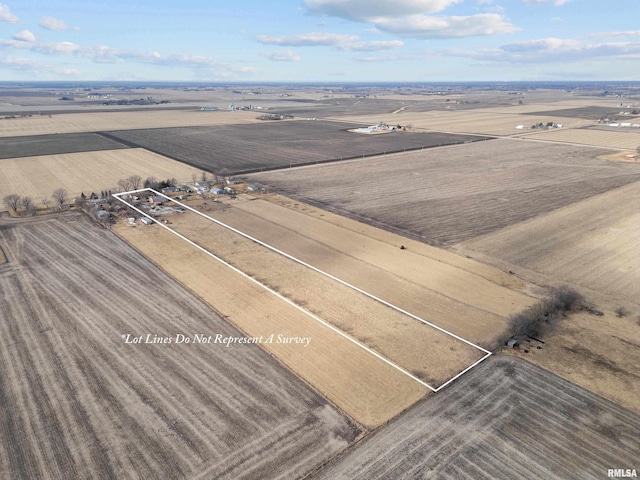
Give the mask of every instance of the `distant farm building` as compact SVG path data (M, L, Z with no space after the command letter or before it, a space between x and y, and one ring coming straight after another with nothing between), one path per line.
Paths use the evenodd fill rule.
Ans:
M162 205L166 202L166 198L162 196L153 196L149 197L149 203L152 205Z

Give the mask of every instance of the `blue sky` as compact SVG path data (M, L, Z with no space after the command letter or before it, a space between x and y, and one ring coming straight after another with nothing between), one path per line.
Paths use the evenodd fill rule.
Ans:
M593 0L256 0L170 0L0 0L0 80L109 80L287 82L481 81L560 80L640 80L640 0L597 1Z

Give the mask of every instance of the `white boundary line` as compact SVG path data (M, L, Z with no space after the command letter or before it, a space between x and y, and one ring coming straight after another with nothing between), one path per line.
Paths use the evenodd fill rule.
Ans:
M276 295L306 314L325 325L359 346L425 386L434 392L437 392L476 366L490 356L491 352L463 338L388 302L340 279L253 237L176 200L151 188L145 188L111 195L140 213L222 263L228 266L242 275ZM313 314L305 310L289 300L213 254L177 232L173 230L141 210L135 207L118 196L136 193L145 191L151 192L172 202L248 239L327 277L360 293L382 304L429 326L487 354L437 388L432 387L399 366L347 335Z
M347 335L340 330L314 314L304 309L287 298L230 264L191 240L150 216L146 213L120 198L118 195L123 195L131 192L125 192L118 194L113 194L112 196L143 215L180 238L216 260L226 266L268 291L310 317L319 322L366 351L434 392L438 390L415 376L409 372L353 338ZM143 190L139 190L134 192L138 192Z

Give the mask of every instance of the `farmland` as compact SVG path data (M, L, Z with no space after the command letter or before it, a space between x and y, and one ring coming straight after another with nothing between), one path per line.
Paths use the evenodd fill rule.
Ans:
M638 134L637 129L628 129L604 130L586 129L582 128L580 129L563 129L549 130L527 134L527 139L568 143L575 144L597 146L627 150L635 150L640 144L640 134Z
M209 127L137 130L110 132L115 140L122 140L175 159L198 168L213 172L226 170L234 172L265 169L371 155L397 151L482 140L482 137L436 133L425 133L395 132L384 135L369 136L350 133L348 129L354 128L353 124L335 122L295 120L263 123L256 125L222 125Z
M270 335L279 332L287 336L312 338L307 346L294 347L277 343L264 343L263 347L353 418L366 427L375 427L387 421L425 395L430 390L280 298L200 251L158 225L133 227L121 224L115 227L118 234L223 315L238 328L250 336L266 338Z
M638 239L640 235L640 214L637 209L640 202L640 182L635 182L584 200L535 218L471 240L455 246L458 250L482 257L483 261L490 263L507 262L506 268L526 272L527 278L534 278L541 283L566 282L591 292L591 297L609 303L626 305L635 304L639 310L640 257L638 253Z
M411 125L413 130L437 131L464 134L493 135L512 135L521 131L514 128L521 124L527 127L539 122L547 123L551 121L572 127L576 127L591 123L590 121L574 118L566 118L556 114L552 114L541 116L512 112L511 108L517 107L505 107L501 109L490 109L433 111L419 112L409 109L386 115L356 116L348 115L340 118L351 122L370 123L376 123L382 120L390 124Z
M117 142L92 133L80 133L79 134L51 135L14 137L0 137L0 159L71 153L93 151L122 149L127 147Z
M192 173L200 174L200 170L195 169L142 149L120 149L118 150L109 150L28 157L0 160L0 198L10 194L17 194L21 196L30 196L37 204L43 199L50 199L52 193L55 189L62 188L66 189L70 197L77 196L84 192L87 196L91 191L98 192L109 189L115 189L119 180L137 174L143 179L150 177L161 179L175 178L179 181L191 180Z
M624 116L618 113L626 111L630 112L634 109L628 108L624 108L613 104L609 107L593 105L579 107L567 108L542 111L528 112L532 115L557 115L565 117L586 119L596 121L602 118L608 118L612 120L620 118L624 118Z
M637 436L640 426L639 416L533 365L518 359L493 357L436 396L426 399L313 476L314 480L349 480L379 478L498 479L595 479L606 478L608 468L636 468L640 452Z
M246 123L256 123L256 112L226 111L203 112L195 108L182 110L173 110L169 112L162 110L96 112L51 114L0 120L0 137L10 137L105 131L128 129L166 128L173 127L198 126L207 126L223 124Z
M177 339L177 333L195 339L195 335L243 336L214 311L108 231L95 227L83 216L75 214L3 226L0 230L0 243L10 262L0 267L0 339L0 391L2 407L0 418L0 477L7 478L252 478L295 478L347 446L360 433L357 427L256 345L238 344L229 347L219 344L127 343L123 335Z
M269 172L247 175L248 179L329 210L436 245L447 246L491 232L624 185L640 179L640 165L623 162L610 162L596 158L609 152L602 149L503 139L407 153L341 163L306 167L289 171Z

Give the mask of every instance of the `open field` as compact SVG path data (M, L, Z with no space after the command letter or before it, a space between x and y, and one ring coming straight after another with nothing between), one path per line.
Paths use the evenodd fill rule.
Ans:
M617 105L612 105L607 107L601 106L590 105L579 107L538 111L533 111L529 113L532 115L539 115L543 116L550 115L557 115L572 118L578 118L596 121L602 118L608 118L612 120L620 118L628 118L624 115L620 115L620 112L630 112L634 110L633 108L624 108Z
M464 369L483 357L485 353L382 304L309 268L249 240L192 212L171 216L171 230L176 231L235 267L367 346L434 388L438 387ZM458 329L464 329L465 322L473 324L474 314L479 317L478 321L493 326L494 336L503 326L503 319L472 308L467 305L440 301L443 309L459 322ZM326 248L314 249L314 242L305 242L301 236L289 233L287 245L303 242L302 248L328 263L339 263L345 256L335 254ZM348 271L350 267L358 269L358 262L349 262L342 267ZM258 225L266 229L272 227L266 222L257 220ZM364 278L372 269L365 266L360 273ZM339 278L343 270L335 267L333 273ZM428 302L430 296L427 292L420 300ZM242 224L242 217L252 220L249 216L239 215L238 223ZM195 248L185 243L185 248Z
M0 268L0 339L0 392L2 408L0 415L0 477L14 478L295 478L347 446L359 433L358 428L257 345L238 344L227 347L218 343L127 343L123 335L176 339L179 333L195 340L195 334L241 337L241 333L189 292L112 234L89 223L85 216L78 214L1 226L0 242L10 261ZM289 350L302 350L302 346L286 345Z
M380 478L412 479L416 478L461 479L559 479L594 480L606 478L609 468L637 469L640 456L640 445L637 440L640 429L640 416L635 414L527 362L507 357L493 357L437 395L427 398L312 476L316 480L348 480Z
M265 169L378 154L389 152L482 140L482 137L436 133L414 133L397 131L384 135L367 136L348 132L355 125L338 122L294 120L265 122L255 125L221 125L214 127L136 130L111 132L113 137L167 156L198 168L217 173L224 169L234 172Z
M348 115L339 119L366 124L377 123L381 121L391 124L412 125L412 131L419 130L425 130L464 134L493 135L511 135L523 132L514 127L521 125L528 127L539 122L553 122L562 124L566 127L577 127L592 123L590 121L574 118L567 118L553 114L536 116L531 114L508 113L511 107L504 107L496 111L482 109L472 110L457 110L416 112L410 109L403 110L393 114L381 114L356 116Z
M72 113L56 114L0 120L0 137L26 136L83 132L111 131L115 130L180 127L251 123L260 122L255 118L259 115L255 112L233 111L220 111L204 112L196 109L165 111L161 110L100 112Z
M491 264L500 264L502 268L515 270L526 277L543 284L566 282L590 293L588 297L594 301L606 301L614 306L635 304L640 312L640 257L638 247L640 235L640 182L635 182L503 229L456 245L454 249L471 255Z
M501 139L367 159L281 171L247 175L248 180L272 187L288 195L373 225L418 238L432 244L446 246L486 234L640 179L640 164L600 160L596 157L611 152L593 148Z
M79 134L51 135L14 137L0 137L0 159L71 153L93 151L122 149L129 147L114 141L92 133L80 133Z
M557 129L531 133L526 134L526 138L534 140L541 140L584 145L599 146L627 150L635 150L640 144L640 136L635 129L600 130L579 128L581 129Z
M118 180L138 174L143 180L150 176L160 179L175 178L179 181L190 181L192 173L200 174L200 171L157 154L141 149L102 150L101 151L39 156L0 160L0 198L10 194L17 194L21 196L30 196L37 204L43 199L50 199L53 191L59 188L66 189L71 198L79 195L83 192L87 195L94 192L116 188ZM1 209L7 208L2 204Z
M519 283L510 276L490 267L485 268L476 262L391 234L345 219L339 225L325 218L332 214L308 206L302 211L285 206L269 194L261 199L231 202L225 205L209 202L197 208L203 213L345 281L365 291L485 348L491 348L496 334L505 328L504 317L527 307L534 300L518 292L525 289L524 283ZM223 254L222 239L232 242L234 263L242 261L263 280L275 275L275 267L258 267L263 260L260 250L241 258L238 242L230 235L214 235L200 222L192 223L182 215L172 219L175 227L187 223L200 245L209 238L216 238L215 252ZM398 316L399 325L388 331L394 315L385 308L382 335L377 344L391 343L392 358L409 353L408 326L419 327L414 336L433 335L420 324ZM285 291L293 298L300 298L310 294L327 297L326 304L337 298L336 285L301 290L300 285L311 285L311 278L301 281L302 276L289 273L277 281L278 289L289 283ZM346 302L334 315L344 318L343 322L349 332L359 317L367 325L374 316L365 313L361 305L356 306L357 294L351 302ZM363 334L373 341L372 328L368 326ZM414 352L416 359L428 352ZM393 341L386 338L397 334L399 338ZM308 299L303 303L309 307L312 300ZM465 284L467 288L460 290L459 284ZM312 272L303 273L313 278Z
M375 427L387 421L425 395L429 390L417 382L255 283L212 258L158 225L131 227L120 223L115 228L117 233L210 305L247 335L264 338L280 333L288 337L306 337L311 339L307 346L282 344L277 342L263 343L263 347L352 417L367 427Z

